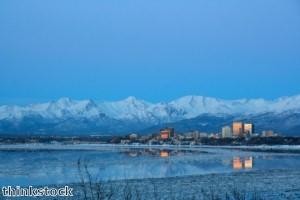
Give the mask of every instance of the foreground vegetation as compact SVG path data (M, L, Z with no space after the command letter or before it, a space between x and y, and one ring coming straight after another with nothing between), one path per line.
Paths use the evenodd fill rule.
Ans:
M180 200L184 199L189 200L252 200L279 199L295 199L300 198L300 188L295 188L288 190L285 188L275 188L279 185L273 183L272 181L282 181L272 177L280 172L275 171L270 175L270 179L264 180L264 183L259 182L262 180L253 178L253 174L244 174L242 180L239 174L233 175L226 175L224 177L213 174L199 179L195 177L180 178L156 179L131 180L115 181L103 181L91 176L88 169L88 165L78 160L78 170L80 177L79 189L77 195L82 197L79 199L90 200L113 200L117 199L132 200ZM300 172L293 172L293 177L296 180L300 178ZM269 184L266 188L264 184ZM282 190L286 190L287 192L282 192ZM291 183L294 180L290 179Z

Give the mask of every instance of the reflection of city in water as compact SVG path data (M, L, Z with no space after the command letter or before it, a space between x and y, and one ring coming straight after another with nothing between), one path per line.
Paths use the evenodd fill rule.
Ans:
M165 158L173 156L180 156L190 154L190 155L194 154L194 152L189 150L176 150L158 149L127 149L129 150L125 150L124 153L131 157L144 156L153 156L158 157Z
M234 169L238 170L243 169L252 169L253 167L253 157L247 157L243 158L239 157L234 157L232 163L233 170Z
M169 152L167 151L161 150L160 153L160 157L169 157Z
M300 166L299 154L285 154L258 152L251 152L236 150L231 150L216 148L204 148L200 149L176 148L171 149L167 147L139 148L130 147L119 149L111 148L93 151L83 151L81 150L71 151L4 151L0 152L0 157L7 162L0 162L0 185L29 184L28 180L35 180L35 184L61 184L68 180L66 183L78 181L78 159L82 159L82 164L87 164L91 175L98 177L104 180L120 180L125 178L130 179L157 178L189 176L208 174L249 172L255 169L256 171L275 170L298 170Z
M193 155L195 152L187 150L179 150L161 149L129 149L124 152L131 157L144 156L153 156L163 158L167 158L174 157L182 155ZM252 156L245 157L235 156L230 162L220 163L220 164L225 166L232 167L232 169L236 170L251 169L253 168L253 162L254 160ZM218 162L214 163L217 164L217 163Z

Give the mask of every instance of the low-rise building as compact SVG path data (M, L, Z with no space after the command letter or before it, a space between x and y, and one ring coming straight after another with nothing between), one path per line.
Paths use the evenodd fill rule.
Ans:
M138 135L133 133L129 135L129 139L132 140L136 140L138 137Z
M266 131L262 131L262 137L273 137L278 135L276 134L275 134L273 130L264 130Z
M191 131L193 132L188 132L184 134L187 139L192 139L196 140L200 138L200 132L198 131Z
M201 137L199 138L206 138L210 135L208 133L204 132L200 132L199 136Z

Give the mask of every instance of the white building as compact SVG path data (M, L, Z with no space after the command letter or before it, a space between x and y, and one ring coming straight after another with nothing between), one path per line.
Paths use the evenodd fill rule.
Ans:
M232 137L232 130L230 126L225 126L223 127L222 128L222 137L225 138Z

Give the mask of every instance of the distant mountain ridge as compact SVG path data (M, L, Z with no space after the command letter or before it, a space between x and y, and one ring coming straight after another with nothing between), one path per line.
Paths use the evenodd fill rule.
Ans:
M103 134L107 133L112 134L119 134L133 131L150 132L158 129L152 127L161 127L166 125L179 126L178 130L185 131L190 130L217 131L222 123L218 122L210 123L222 116L230 121L238 119L254 121L263 128L274 128L279 131L285 131L291 134L298 134L300 125L300 95L296 96L284 97L273 100L257 99L249 99L227 100L201 96L185 96L175 100L168 102L151 103L134 97L129 97L123 100L114 102L101 102L97 103L92 100L73 100L69 98L62 98L56 101L52 101L44 103L32 104L24 106L10 105L4 105L0 106L0 133L43 133L47 134L60 133L84 133L88 134L95 133ZM195 126L195 119L200 124L210 124L209 126ZM280 118L278 122L283 127L273 123ZM211 116L205 120L204 116Z

